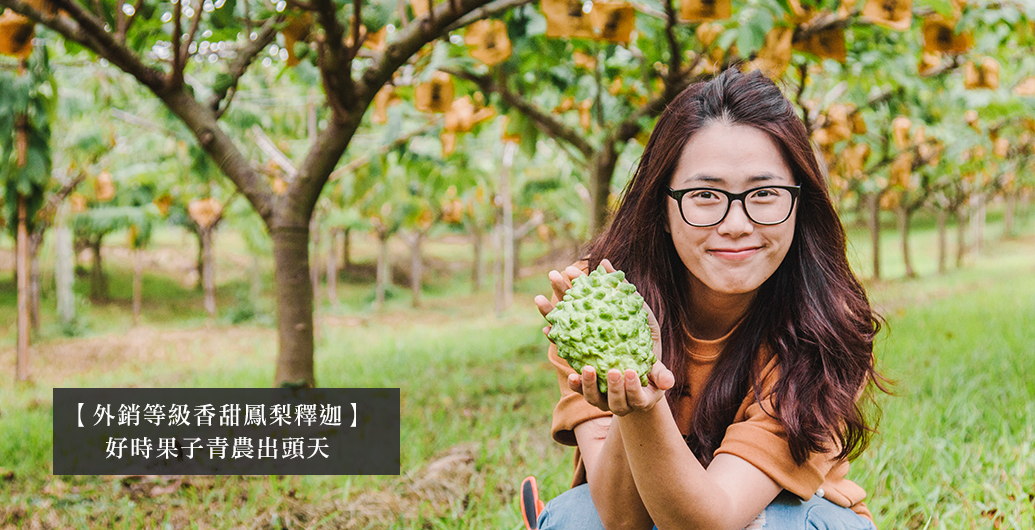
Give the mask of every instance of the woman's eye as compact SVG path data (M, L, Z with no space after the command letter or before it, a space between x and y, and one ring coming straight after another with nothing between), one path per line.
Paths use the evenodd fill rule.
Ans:
M713 192L709 191L698 191L692 193L691 196L694 199L699 199L703 200L714 199L717 197Z

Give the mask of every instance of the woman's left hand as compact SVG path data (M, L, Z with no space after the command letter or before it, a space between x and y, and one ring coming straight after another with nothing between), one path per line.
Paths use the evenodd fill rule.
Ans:
M648 375L648 386L641 386L638 374L633 370L627 370L625 374L614 368L604 375L608 380L608 390L606 394L600 393L594 368L590 366L584 367L582 374L570 374L567 381L570 389L584 396L589 403L602 410L621 416L637 410L648 410L664 397L664 393L674 385L674 375L658 360ZM570 287L574 278L585 273L573 267L569 267L562 273L551 271L550 276L555 298L559 300ZM653 344L653 354L660 360L662 349L660 326L651 308L645 302ZM536 299L536 303L544 318L554 307L554 303L540 295ZM605 258L601 263L607 272L615 272L614 266ZM544 333L549 333L549 326L543 328Z

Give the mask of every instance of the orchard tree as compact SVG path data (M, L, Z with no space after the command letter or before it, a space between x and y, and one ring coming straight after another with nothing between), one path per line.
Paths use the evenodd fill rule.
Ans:
M510 0L453 0L442 3L414 4L431 9L416 17L409 7L393 1L376 2L317 0L282 0L272 5L256 1L196 0L93 3L70 0L0 0L0 5L40 23L61 35L68 44L77 44L125 72L153 93L190 131L199 145L256 209L272 237L276 280L279 347L275 383L296 386L314 386L313 357L313 294L309 278L308 248L311 216L317 199L360 125L365 112L382 86L425 45L453 29L510 7ZM309 149L281 190L277 190L219 121L231 108L239 81L276 42L292 60L306 60L316 65L323 92L322 106L327 116L313 136ZM394 28L381 49L368 52L362 45L390 26ZM201 69L202 60L214 62L216 69Z
M41 46L34 53L29 49L11 47L4 41L0 53L20 55L21 60L16 68L17 75L0 70L0 183L3 187L4 207L4 220L17 241L16 258L18 328L16 362L16 379L20 381L28 379L29 314L30 298L29 271L30 267L29 234L34 232L38 212L44 204L46 188L50 180L52 163L50 146L52 109L56 88L52 80L45 50ZM31 52L32 60L26 59Z

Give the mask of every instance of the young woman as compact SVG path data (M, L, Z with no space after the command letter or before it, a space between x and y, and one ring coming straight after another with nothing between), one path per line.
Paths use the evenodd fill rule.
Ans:
M880 386L871 348L880 324L847 261L845 236L802 122L778 88L760 73L742 74L734 69L686 89L662 114L609 229L589 246L587 260L550 275L554 298L535 297L540 312L547 315L577 276L601 264L624 271L651 309L657 362L643 388L634 372L607 372L608 391L600 394L592 367L577 375L550 345L549 357L557 370L562 396L554 411L552 435L560 443L577 446L574 487L550 502L539 518L540 528L676 529L811 528L873 529L872 518L862 501L866 492L845 478L849 461L865 448L871 428L856 402L870 383Z

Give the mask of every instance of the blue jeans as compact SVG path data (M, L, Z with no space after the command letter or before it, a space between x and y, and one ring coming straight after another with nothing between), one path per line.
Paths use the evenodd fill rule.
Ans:
M768 506L756 522L748 528L759 528L767 530L876 530L872 523L849 509L838 506L816 495L806 502L785 490ZM602 530L603 526L592 502L588 485L584 484L567 491L549 502L538 518L539 528L545 530L563 529L568 530Z

